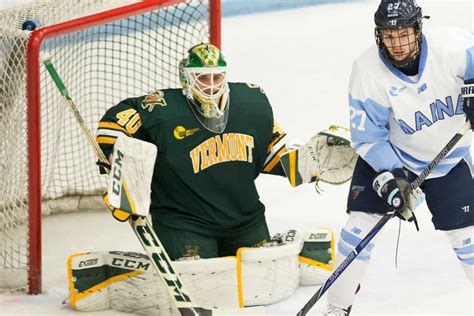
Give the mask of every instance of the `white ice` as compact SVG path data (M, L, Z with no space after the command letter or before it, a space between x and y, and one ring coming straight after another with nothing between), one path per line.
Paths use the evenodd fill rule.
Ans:
M223 49L229 63L231 80L257 83L265 89L273 106L276 119L293 139L304 141L316 131L335 123L348 126L347 85L353 59L373 42L373 13L378 1L367 2L331 4L270 13L231 17L223 20ZM474 291L465 277L456 257L443 233L433 229L427 207L424 203L417 211L421 232L416 232L414 226L403 221L398 256L398 268L395 268L395 253L399 222L393 219L381 232L373 253L370 271L362 283L362 288L353 307L352 315L474 315ZM12 295L0 295L0 315L79 315L61 302L67 295L66 258L71 253L107 250L141 250L128 225L116 222L106 213L90 212L78 214L49 216L43 219L43 294L36 296ZM302 229L325 227L331 228L337 235L347 218L345 208L348 184L337 186L323 185L324 193L317 195L312 185L292 189L283 178L262 175L257 181L260 196L267 208L267 217L271 233L281 232L291 228ZM474 11L472 0L431 1L418 1L424 7L424 13L432 17L424 23L425 29L448 25L472 30ZM294 315L319 287L300 287L291 298L265 308L269 315ZM96 313L81 313L80 315L118 315L113 311ZM0 6L14 3L2 0ZM325 304L323 298L316 308Z

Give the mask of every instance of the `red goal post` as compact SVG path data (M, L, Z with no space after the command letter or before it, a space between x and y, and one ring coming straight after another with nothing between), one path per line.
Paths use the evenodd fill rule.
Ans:
M11 16L13 12L25 11L20 20L25 17L37 19L45 25L24 36L25 31L15 30L19 37L3 35L13 23L0 19L0 50L5 50L4 58L0 60L0 70L10 76L15 72L24 72L14 76L18 82L12 94L10 89L1 87L3 81L14 82L12 78L0 78L0 120L4 117L5 122L18 121L11 138L20 137L0 143L0 160L7 159L3 167L14 180L0 180L0 184L12 189L1 191L0 220L4 219L5 225L0 224L0 288L9 286L2 285L2 268L6 276L10 271L27 271L27 290L29 294L41 294L42 284L41 218L45 201L55 201L65 197L100 194L105 182L98 174L93 153L78 130L78 126L63 111L64 107L59 94L44 72L40 59L40 54L47 54L51 56L76 102L90 129L95 130L97 122L106 109L124 98L142 95L151 90L179 86L177 64L184 55L186 49L201 41L209 41L220 47L221 41L221 0L194 1L168 0L121 1L120 5L107 8L111 1L91 0L49 0L48 5L55 1L60 8L38 9L44 1L38 0L31 6L18 7L4 14ZM60 12L63 5L69 5L69 10L84 11L85 15L50 24L41 21L42 10ZM6 154L10 150L25 155L27 161L8 161ZM23 48L27 51L25 55L12 55ZM45 20L56 22L49 15ZM14 103L14 111L10 111L9 106ZM26 46L19 38L26 38ZM21 167L12 168L17 163ZM13 169L20 169L17 174ZM34 15L36 9L40 14ZM25 141L22 147L22 137Z

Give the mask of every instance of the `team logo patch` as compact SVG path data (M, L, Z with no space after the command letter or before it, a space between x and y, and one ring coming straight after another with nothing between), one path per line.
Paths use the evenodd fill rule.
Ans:
M422 85L418 87L418 94L420 94L426 90L427 89L427 85L428 84L424 83Z
M365 191L365 186L353 185L351 189L352 194L352 198L353 200L357 199L360 193L364 191Z
M398 208L401 204L401 199L397 197L398 198L394 198L392 202L393 206Z
M311 233L309 239L312 240L324 240L326 239L328 234L326 233Z
M199 128L195 128L187 130L185 127L181 126L176 126L176 127L173 132L174 137L179 140L181 140L188 136L192 136L193 135L198 131L199 131Z
M392 86L389 91L389 94L395 97L396 96L397 96L403 92L406 88L406 86L403 86L399 88L394 86Z
M162 106L166 106L167 104L166 100L164 98L164 94L162 91L158 90L157 91L149 92L145 97L141 104L142 108L146 109L150 112L154 111L153 110L156 105Z

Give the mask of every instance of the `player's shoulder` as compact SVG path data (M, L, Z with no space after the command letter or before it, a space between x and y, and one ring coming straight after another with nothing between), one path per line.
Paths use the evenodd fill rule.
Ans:
M166 111L176 106L184 101L183 95L181 89L164 89L160 90L154 90L147 93L147 94L140 97L140 107L142 111L153 113L154 112Z
M358 57L356 57L353 63L355 69L369 69L374 68L374 65L377 65L380 58L379 51L376 45L374 44L368 48L363 51Z
M260 103L269 104L267 97L263 88L256 84L250 83L235 82L233 83L229 83L230 97L231 103L235 104L236 103L243 103L247 104L252 103Z
M384 76L385 72L385 67L382 60L378 49L375 44L365 50L354 60L352 68L352 80L359 80L363 82L371 82L375 78L380 78Z
M127 98L119 102L115 107L122 109L123 108L132 108L136 110L141 113L153 113L164 112L172 110L177 107L181 106L185 100L182 94L182 89L163 89L161 90L155 90L151 91L144 95L136 97Z

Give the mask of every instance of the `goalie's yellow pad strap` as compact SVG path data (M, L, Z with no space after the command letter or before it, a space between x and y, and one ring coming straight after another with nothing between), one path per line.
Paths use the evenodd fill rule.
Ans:
M325 270L331 271L333 270L333 266L316 261L311 259L300 256L298 256L299 262L307 264L313 266L321 268Z

